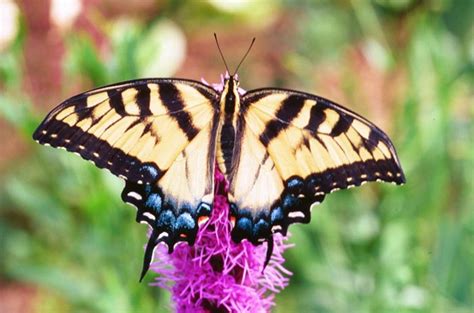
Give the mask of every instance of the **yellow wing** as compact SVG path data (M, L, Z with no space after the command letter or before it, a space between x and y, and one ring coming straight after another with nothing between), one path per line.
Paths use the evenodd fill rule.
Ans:
M214 114L214 102L217 96L212 89L193 81L162 79L150 79L125 82L96 89L68 99L52 111L34 133L33 138L41 144L64 148L69 151L77 153L84 158L93 162L99 167L108 169L114 174L130 181L141 183L154 181L162 175L193 138L210 123ZM148 173L142 168L145 163L153 173Z
M42 144L65 148L93 162L98 167L108 169L114 174L126 180L126 185L122 195L123 200L138 207L137 221L149 223L153 230L146 252L144 270L148 268L153 249L159 241L163 241L172 249L177 241L194 242L199 220L209 216L213 199L213 186L215 143L218 116L216 110L218 95L214 90L198 82L172 79L150 79L125 82L96 89L66 100L50 113L34 133L33 138Z
M230 175L230 196L232 214L235 219L233 238L239 241L246 238L255 243L265 241L275 232L286 233L289 224L297 222L306 223L310 222L310 208L313 204L322 202L326 194L336 190L360 185L365 182L378 180L400 184L405 181L401 167L394 148L389 138L378 128L367 120L352 112L325 99L312 95L294 91L277 89L262 89L249 92L243 96L242 103L243 111L240 131L236 137L240 139Z

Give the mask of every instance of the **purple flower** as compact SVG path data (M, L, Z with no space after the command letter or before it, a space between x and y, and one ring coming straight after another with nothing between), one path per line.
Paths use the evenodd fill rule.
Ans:
M267 248L266 244L255 246L245 240L238 244L234 243L231 238L231 231L232 227L229 215L229 205L226 198L227 188L227 183L223 175L216 169L215 179L216 183L216 190L213 208L211 216L207 223L200 228L194 245L180 244L176 247L173 253L169 254L165 245L159 245L155 251L154 260L150 268L159 275L152 284L170 290L177 312L206 312L210 311L229 312L268 312L274 304L274 295L287 286L291 273L283 267L284 259L282 253L291 245L284 243L285 238L279 234L274 234L274 246L273 253L268 264L264 270Z

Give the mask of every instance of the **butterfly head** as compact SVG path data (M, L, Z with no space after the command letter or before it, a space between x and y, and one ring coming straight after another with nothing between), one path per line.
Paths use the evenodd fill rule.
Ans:
M221 112L225 112L226 115L234 116L234 112L238 112L239 107L240 103L240 93L239 82L237 74L231 75L230 76L227 71L224 76L222 93L220 102Z
M222 84L225 86L229 85L233 87L227 90L232 91L233 91L234 88L238 88L236 90L238 89L239 85L239 78L237 73L233 75L230 75L226 70L226 72L223 77Z
M234 73L233 75L229 74L229 73L226 69L226 71L224 75L221 74L221 79L224 84L225 79L226 80L230 80L228 79L233 78L235 80L239 80L239 76L238 73Z

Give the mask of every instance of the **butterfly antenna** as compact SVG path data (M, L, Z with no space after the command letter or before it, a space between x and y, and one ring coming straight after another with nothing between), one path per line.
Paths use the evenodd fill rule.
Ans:
M215 40L219 51L222 59L226 68L228 74L230 72L229 70L225 59L219 44L218 39L216 33L214 33Z
M247 51L238 65L233 75L234 76L238 71L241 65L246 58L250 51L256 39L255 36L252 40L252 41Z

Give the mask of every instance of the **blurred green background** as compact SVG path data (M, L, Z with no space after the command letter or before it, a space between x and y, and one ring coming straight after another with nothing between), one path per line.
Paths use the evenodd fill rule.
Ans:
M360 0L190 1L0 0L0 312L170 312L169 295L162 290L138 283L147 228L134 222L135 210L120 201L123 181L67 152L40 146L31 140L31 134L48 111L68 97L94 87L133 78L173 76L217 82L224 68L211 35L216 31L231 69L240 60L252 37L257 37L255 47L239 72L243 89L273 86L292 88L322 95L366 116L389 134L398 150L408 183L401 187L376 183L333 194L314 210L311 224L291 226L293 248L286 253L288 268L294 273L289 287L276 297L276 312L474 312L474 25L474 0Z

